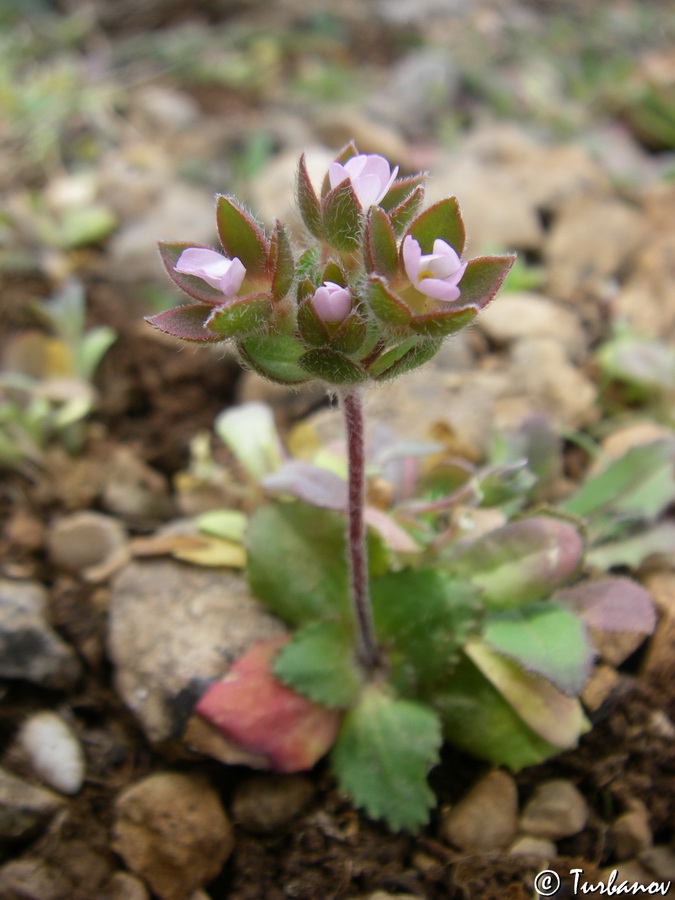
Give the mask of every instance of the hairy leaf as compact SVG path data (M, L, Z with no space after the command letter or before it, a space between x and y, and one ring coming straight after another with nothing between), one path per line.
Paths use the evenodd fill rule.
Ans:
M551 682L539 675L525 671L519 664L492 649L484 641L472 640L465 645L465 651L472 661L512 707L521 719L537 734L547 742L563 750L575 746L579 737L588 727L579 701L560 692Z
M371 684L363 691L359 703L346 713L331 755L332 766L341 788L373 818L381 818L394 830L415 831L427 821L429 811L436 801L426 779L428 771L437 762L441 741L441 729L437 715L429 708L417 703L392 697L379 685Z
M269 320L272 310L272 303L268 294L258 294L235 299L220 307L214 309L206 321L207 328L215 332L222 337L236 337L248 334L264 327Z
M398 572L390 572L371 581L371 592L376 632L391 665L393 682L400 693L420 695L431 686L446 680L457 660L461 645L476 631L480 606L479 593L471 584L431 569L421 570L405 569Z
M462 654L459 664L445 684L437 689L428 699L440 715L446 739L461 750L489 761L497 765L505 765L515 771L527 766L536 764L549 757L560 752L560 748L546 741L533 731L517 714L513 708L467 656Z
M343 354L328 348L317 348L306 352L299 357L298 363L306 372L331 384L339 385L360 383L366 379L366 373L358 364Z
M243 339L237 343L237 347L245 362L249 364L254 370L269 380L284 385L293 385L302 383L309 380L309 374L299 366L298 359L305 350L297 339L291 335L273 335L256 335Z
M487 619L483 632L483 639L494 649L518 662L526 670L543 676L565 694L578 697L586 682L595 653L580 619L562 606L549 601L537 603L493 614Z
M440 238L452 247L460 257L464 249L465 239L465 231L458 203L456 197L448 197L429 207L417 216L408 229L409 233L419 242L423 254L432 253L434 240Z
M371 207L368 214L365 232L365 258L368 271L375 272L388 278L392 278L396 275L398 267L398 250L395 235L387 214L380 207Z
M323 237L321 214L319 201L313 187L307 170L305 153L300 158L298 170L297 185L297 201L301 216L305 225L311 234L319 240Z
M231 259L237 257L247 269L247 277L251 276L255 278L266 270L268 258L268 243L263 231L249 213L245 211L233 197L218 194L216 201L216 220L221 243L227 256Z
M461 292L460 302L467 304L475 304L479 309L483 309L494 297L516 258L514 255L480 257L469 261L459 285Z
M332 621L320 621L306 625L296 632L288 643L282 647L274 663L274 673L283 683L313 700L326 706L345 708L354 705L363 684L363 677L355 656L352 630L343 623Z
M211 342L224 340L224 336L205 326L205 322L213 309L203 304L176 307L151 316L146 317L146 321L154 327L163 332L184 340L203 342Z
M350 180L348 179L340 183L327 194L323 201L323 226L326 238L330 244L340 250L348 251L355 250L359 243L361 212L359 203Z

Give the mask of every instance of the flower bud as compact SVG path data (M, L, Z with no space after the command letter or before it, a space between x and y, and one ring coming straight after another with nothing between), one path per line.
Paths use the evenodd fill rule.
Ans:
M346 180L350 181L355 194L362 208L366 209L371 206L379 204L389 191L398 173L398 165L392 171L389 162L382 156L375 154L360 154L349 159L343 164L336 161L329 166L328 177L332 189Z
M439 238L434 240L432 253L423 255L418 241L408 234L403 243L403 260L406 273L414 287L423 294L437 300L446 301L453 301L459 298L461 291L457 285L464 274L467 263L462 264L456 251L445 241Z
M174 267L175 271L181 274L191 275L200 278L212 287L222 292L226 298L234 297L239 290L246 274L246 269L238 258L231 259L215 251L205 248L194 247L186 249L182 252Z
M343 287L333 282L325 281L316 291L312 299L312 305L318 317L326 323L338 323L343 321L349 314L352 308L352 301L349 289Z

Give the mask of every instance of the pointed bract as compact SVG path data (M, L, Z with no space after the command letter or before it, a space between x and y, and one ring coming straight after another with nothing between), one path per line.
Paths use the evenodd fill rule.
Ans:
M298 169L297 184L297 201L299 210L304 223L310 233L320 241L323 237L323 230L320 203L309 178L307 170L305 154L303 153L300 158Z
M223 335L217 333L206 327L205 322L214 310L209 306L201 304L180 306L145 318L145 320L154 327L165 333L184 340L202 342L211 342L223 340Z
M268 242L262 229L255 221L233 198L223 195L218 195L216 203L216 220L220 240L227 256L240 259L251 278L259 277L267 271L268 253Z

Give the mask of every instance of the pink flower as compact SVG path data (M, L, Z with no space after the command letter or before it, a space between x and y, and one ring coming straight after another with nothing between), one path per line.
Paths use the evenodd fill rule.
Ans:
M240 288L247 270L238 258L231 259L211 249L194 247L184 250L181 254L174 267L176 272L197 277L203 280L212 287L223 292L226 298L234 297Z
M463 275L467 264L462 264L456 251L443 239L435 239L432 253L423 256L419 242L408 234L403 243L403 260L406 273L415 288L425 295L441 301L455 301L460 295L460 290L457 286Z
M349 159L343 164L336 161L329 166L328 175L332 189L349 178L360 205L365 209L377 204L385 197L392 185L398 172L398 165L392 171L389 163L382 155L372 154L361 154Z
M312 299L312 303L317 316L325 322L336 323L343 321L352 310L352 302L350 290L330 281L325 281L316 291Z

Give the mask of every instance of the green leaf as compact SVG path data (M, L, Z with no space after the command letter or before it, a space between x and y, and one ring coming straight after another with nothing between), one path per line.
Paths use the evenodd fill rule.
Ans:
M468 657L462 655L459 664L446 684L431 695L429 700L440 715L446 739L461 750L489 761L497 765L505 765L516 772L525 766L534 765L560 752L560 748L544 740L525 724L509 704Z
M445 310L436 308L433 312L411 317L410 327L415 333L432 338L443 337L453 334L470 324L478 313L475 307L471 306L467 308Z
M392 679L399 693L416 694L433 684L445 680L457 661L459 652L466 639L476 631L480 606L479 591L467 582L458 580L440 571L404 569L398 572L390 572L371 581L371 592L376 633L384 649L392 669Z
M469 261L466 269L459 284L461 292L461 302L474 304L482 310L494 297L515 260L515 255L480 257Z
M237 343L238 350L245 361L258 373L269 380L283 385L299 384L309 380L308 373L298 365L298 359L305 350L298 340L291 335L282 335L272 334L249 337Z
M399 375L418 367L434 357L440 348L441 340L426 340L418 338L411 338L398 345L390 348L375 359L368 367L369 376L377 380L385 380Z
M328 348L317 348L308 351L299 357L298 363L306 372L327 382L334 385L355 384L362 382L367 378L363 369L355 362L343 354Z
M234 337L247 334L263 328L268 322L272 312L272 303L268 293L238 298L225 305L214 309L205 324L211 330L223 337Z
M392 227L397 236L401 235L414 217L422 203L424 196L424 186L418 185L396 206L390 209L389 214Z
M417 703L392 697L378 685L371 684L365 689L357 706L346 713L331 753L331 760L340 788L350 796L356 805L363 808L370 817L383 819L392 830L417 831L428 819L428 812L436 801L426 779L429 769L437 762L441 739L441 730L437 715L429 708Z
M582 539L577 530L570 522L550 516L536 516L515 521L480 537L467 546L444 555L443 566L461 578L469 579L484 591L483 600L486 608L498 610L520 606L545 598L579 570L583 557L584 547Z
M296 632L289 642L282 647L275 661L273 669L274 673L283 683L318 703L331 707L347 708L355 703L363 684L363 678L354 653L353 633L344 623L331 621L319 621L306 625Z
M672 393L675 389L675 347L670 346L662 340L643 338L629 334L619 334L602 345L597 352L597 359L604 374L608 377L629 385L637 395L648 399L651 392Z
M418 174L397 179L387 193L380 205L389 213L409 202L413 196L417 206L421 203L424 192L424 184L426 180L426 173L420 173Z
M91 381L101 360L107 351L117 340L117 332L109 326L98 326L88 330L83 336L79 347L75 348L76 352L77 368L78 375L86 380Z
M461 256L464 248L465 240L465 231L458 203L456 197L448 197L429 207L416 218L410 226L409 232L419 243L423 254L428 254L432 252L434 240L441 239L448 243Z
M561 749L567 749L576 745L579 737L588 727L579 701L562 693L548 680L534 673L527 672L517 663L503 655L494 651L485 643L479 640L470 640L465 647L465 651L472 661L495 687L526 725L547 742Z
M325 347L329 342L329 335L326 327L323 322L317 315L310 298L299 304L297 312L297 318L298 328L301 336L304 341L311 346L316 347Z
M349 622L348 578L345 548L345 518L335 512L295 502L271 504L258 508L251 517L246 539L249 583L255 596L289 624L296 626L333 616Z
M394 232L390 221L386 213L381 208L372 206L368 214L364 237L365 241L365 260L368 271L377 273L388 278L393 278L397 274L398 266L398 249Z
M310 180L307 169L305 154L303 153L300 158L298 170L297 187L297 201L301 216L306 227L313 236L318 239L323 239L323 232L320 207L319 201Z
M565 694L578 697L586 682L595 653L580 619L564 607L552 602L541 602L493 614L487 619L483 632L483 640L494 649L520 663L526 671L536 673L546 678Z
M352 355L358 352L363 344L366 337L367 328L366 323L362 317L354 309L339 326L332 336L331 341L331 347L335 350L348 355Z
M367 289L368 302L375 316L382 322L394 328L409 328L412 313L403 300L390 290L378 276L370 276Z
M350 180L348 179L339 184L326 195L323 202L323 224L326 240L337 249L345 251L354 251L358 246L360 241L361 223L361 211L359 203Z
M575 515L594 519L605 512L620 513L652 521L675 499L675 439L661 439L652 443L631 448L619 459L609 463L601 472L590 477L575 494L561 505L563 509Z
M278 220L270 242L270 268L273 274L272 281L272 295L275 300L281 300L288 292L294 279L295 265L288 230Z
M257 277L266 271L268 253L267 241L261 228L249 214L238 203L234 198L218 194L216 202L216 218L219 237L226 254L230 259L237 257L247 269L247 276Z

